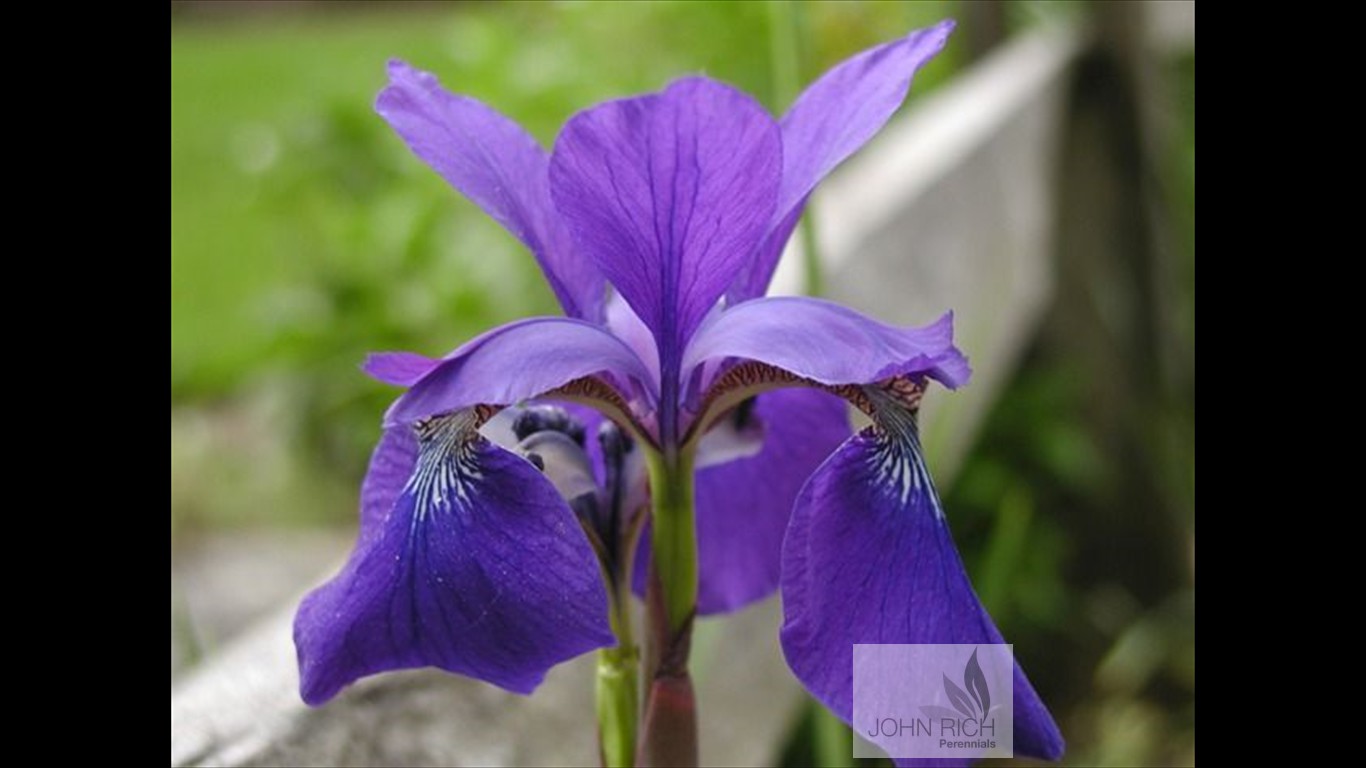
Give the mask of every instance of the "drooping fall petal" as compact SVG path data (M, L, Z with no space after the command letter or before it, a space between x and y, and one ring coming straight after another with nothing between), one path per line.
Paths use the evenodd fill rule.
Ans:
M1005 642L972 588L950 534L937 494L926 469L912 422L902 418L895 426L871 426L852 438L822 465L800 493L783 549L782 591L785 622L779 636L789 665L808 691L848 723L853 716L852 645L862 643L942 643L985 644ZM1014 750L1020 754L1051 760L1060 758L1064 744L1056 724L1017 663L1014 673Z
M477 436L471 414L464 411L420 424L418 439L401 436L407 427L391 427L377 450L363 496L362 528L354 552L338 576L306 597L296 617L295 630L303 699L319 705L360 677L387 670L431 666L481 679L515 692L530 693L552 665L615 641L607 623L607 598L594 555L572 512L550 483L531 463ZM402 486L395 482L406 465L411 470Z

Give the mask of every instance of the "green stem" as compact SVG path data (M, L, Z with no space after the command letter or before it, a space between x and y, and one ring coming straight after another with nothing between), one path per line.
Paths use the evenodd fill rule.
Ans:
M693 451L688 447L667 455L646 451L652 503L652 556L646 601L647 621L646 673L649 682L646 708L637 753L637 763L644 768L663 766L686 768L697 765L698 751L695 695L688 669L692 629L698 590L695 522L693 504Z
M775 0L768 3L770 34L770 67L772 79L772 107L775 111L785 109L796 96L800 78L800 60L797 46L800 8L789 0Z
M804 285L804 291L807 296L820 297L824 292L823 266L817 236L816 216L812 207L808 206L801 218L800 227L803 249Z
M633 524L620 532L619 553L614 572L604 571L606 582L611 587L609 617L610 626L617 640L616 647L600 649L598 657L596 687L597 713L602 764L606 768L631 768L634 764L637 745L638 721L640 713L639 650L635 642L631 612L631 575L640 524Z
M812 701L814 728L813 736L815 763L823 768L847 768L855 764L852 755L853 749L851 729L821 704Z
M652 518L652 556L663 593L663 601L670 631L677 632L690 620L695 610L698 588L696 538L693 502L693 463L691 451L685 451L671 459L655 452L646 453L653 509Z
M805 9L802 3L791 0L776 0L769 3L770 65L772 80L771 102L775 110L785 110L797 96L803 68L802 45L806 29ZM804 290L807 295L820 296L824 291L823 268L819 249L813 206L809 205L800 222L803 260Z
M602 762L605 768L630 768L633 764L636 747L637 720L639 708L638 689L638 655L634 645L619 641L618 647L603 649L599 652L596 683L597 707Z

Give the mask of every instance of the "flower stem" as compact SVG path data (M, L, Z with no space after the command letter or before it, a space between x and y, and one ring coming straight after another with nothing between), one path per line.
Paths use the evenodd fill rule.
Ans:
M776 114L788 108L797 94L800 80L799 27L803 20L799 16L802 10L797 4L788 0L767 3L769 14L769 25L771 93L771 107Z
M596 687L598 721L602 763L605 768L631 768L634 760L639 703L637 666L638 656L633 642L618 635L618 646L599 650ZM624 624L629 625L629 617L623 616Z
M817 764L826 768L844 768L855 765L853 758L852 734L850 728L822 705L812 701L814 729L813 727L814 756Z
M797 96L804 63L802 42L806 37L807 26L806 9L803 3L792 0L782 0L768 3L769 12L771 95L772 108L777 112L788 109ZM799 227L802 244L804 291L808 296L820 296L824 291L823 266L817 238L817 230L813 206L808 203L807 210L803 213Z
M667 457L653 452L647 454L652 504L652 551L646 603L648 635L646 657L649 690L636 763L642 766L696 766L698 758L695 696L687 665L698 590L695 522L693 504L693 465L691 449Z
M652 518L652 559L659 579L669 630L676 632L691 618L695 609L698 587L695 524L693 504L693 471L691 450L671 459L651 451L647 459L653 511Z
M604 573L610 589L609 621L617 642L616 647L600 649L598 657L596 688L597 712L602 765L606 768L630 768L634 767L640 710L639 666L640 656L634 637L631 607L632 598L631 581L635 550L643 515L638 515L626 526L613 525L613 531L617 537L616 556Z

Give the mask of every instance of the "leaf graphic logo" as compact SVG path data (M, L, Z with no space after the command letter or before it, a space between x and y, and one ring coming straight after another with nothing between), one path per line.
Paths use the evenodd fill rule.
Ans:
M944 688L951 704L963 717L984 721L990 709L990 694L985 675L979 663L975 648L965 667L963 675L963 687L961 688L945 675L943 677Z
M985 675L978 661L977 651L975 648L965 667L964 674L964 686L977 705L980 714L979 721L985 719L990 709L990 694Z

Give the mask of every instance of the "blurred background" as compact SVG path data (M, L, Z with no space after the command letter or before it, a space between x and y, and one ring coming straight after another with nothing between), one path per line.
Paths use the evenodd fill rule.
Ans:
M1070 741L1067 763L1081 765L1194 764L1194 11L1182 3L943 2L171 3L171 517L173 714L178 683L332 566L354 535L357 486L393 391L359 374L366 351L399 348L441 355L482 330L525 315L559 313L552 296L521 246L415 159L371 109L389 58L397 56L440 75L447 87L479 98L519 121L548 146L570 113L601 100L658 88L679 74L701 71L757 95L779 114L803 84L854 52L949 16L961 21L952 45L917 77L910 103L948 87L1010 41L1061 25L1082 41L1065 69L1066 107L1057 127L1047 303L1027 330L947 489L946 507L976 584ZM775 739L771 753L785 765L852 764L841 736L814 707L806 707Z

